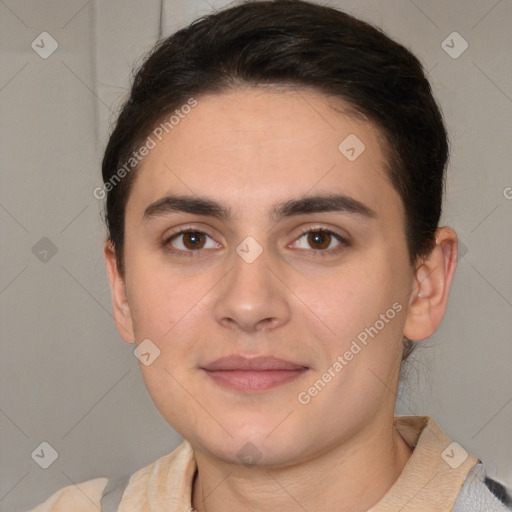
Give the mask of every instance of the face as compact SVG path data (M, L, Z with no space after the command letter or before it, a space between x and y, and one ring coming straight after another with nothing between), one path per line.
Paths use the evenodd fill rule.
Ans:
M402 338L413 280L405 238L403 204L387 178L385 148L374 125L343 113L343 106L314 91L271 91L252 88L196 98L199 104L151 149L138 171L126 208L125 254L126 317L122 334L126 340L141 346L148 364L139 363L144 380L153 401L167 422L198 449L234 464L251 458L254 463L284 466L306 460L365 433L369 434L392 417L402 349Z

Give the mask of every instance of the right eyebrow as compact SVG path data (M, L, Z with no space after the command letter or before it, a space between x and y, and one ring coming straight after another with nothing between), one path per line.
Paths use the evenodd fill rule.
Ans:
M231 214L230 209L215 201L205 198L195 196L173 195L169 195L158 200L148 206L145 210L143 216L144 221L156 217L166 215L170 213L180 212L215 217L221 220L226 221L231 218Z

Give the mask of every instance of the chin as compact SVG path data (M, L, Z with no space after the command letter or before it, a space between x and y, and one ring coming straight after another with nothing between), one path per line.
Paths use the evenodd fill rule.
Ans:
M247 416L242 424L232 421L223 422L219 416L218 421L230 426L225 431L215 423L201 432L190 432L181 434L194 446L227 463L248 466L269 466L278 467L291 465L297 462L304 452L305 447L301 445L302 440L289 423L286 427L281 423L284 418L255 418L251 421Z
M227 463L249 467L282 467L290 465L294 463L299 454L291 453L280 443L264 442L256 439L252 441L236 436L228 442L207 445L206 448L211 455Z

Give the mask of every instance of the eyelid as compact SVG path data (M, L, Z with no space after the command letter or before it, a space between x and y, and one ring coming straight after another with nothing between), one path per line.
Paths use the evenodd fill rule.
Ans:
M321 231L329 233L334 235L340 239L348 243L350 240L349 234L343 234L337 230L337 228L332 227L320 224L318 225L309 226L300 230L299 237L312 232L316 232Z
M350 237L343 235L333 228L328 227L324 225L316 225L303 228L295 238L292 243L296 243L303 236L312 232L324 232L334 237L340 244L332 249L299 249L299 251L310 252L323 256L327 256L335 254L341 250L351 245ZM172 253L185 256L199 256L206 250L212 250L208 249L186 250L170 248L168 246L174 237L191 232L197 232L207 236L219 244L211 233L205 228L192 225L187 225L170 234L163 237L162 246Z
M316 255L325 256L335 255L342 250L351 245L350 237L343 235L333 228L327 227L324 225L320 225L316 226L310 226L301 230L300 236L295 237L293 243L295 243L305 235L310 233L321 232L327 233L337 240L339 243L336 247L329 249L298 249L301 251L312 252Z
M162 238L164 242L169 240L173 237L187 232L199 232L207 235L213 238L214 236L210 230L202 226L198 226L191 224L189 225L182 226L171 232L167 235L167 231Z

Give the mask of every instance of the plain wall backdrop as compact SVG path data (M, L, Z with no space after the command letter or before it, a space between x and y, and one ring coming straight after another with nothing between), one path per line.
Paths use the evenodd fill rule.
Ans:
M62 487L96 477L128 475L171 450L182 440L160 416L146 391L131 346L121 340L113 324L110 295L102 254L105 231L101 217L102 203L93 196L93 190L101 185L100 162L114 116L129 87L131 69L161 36L166 36L200 16L229 3L211 0L53 0L49 1L1 0L0 5L1 68L0 81L2 187L0 193L1 254L0 291L1 318L0 399L0 511L17 511L31 508ZM512 486L512 237L512 64L512 2L508 0L386 0L325 2L377 25L414 52L424 64L449 128L452 152L448 171L447 194L442 223L456 228L463 246L445 321L434 337L420 344L397 404L397 415L432 415L447 435L490 465L495 477ZM42 468L31 455L44 441L50 444L59 456L47 470Z

